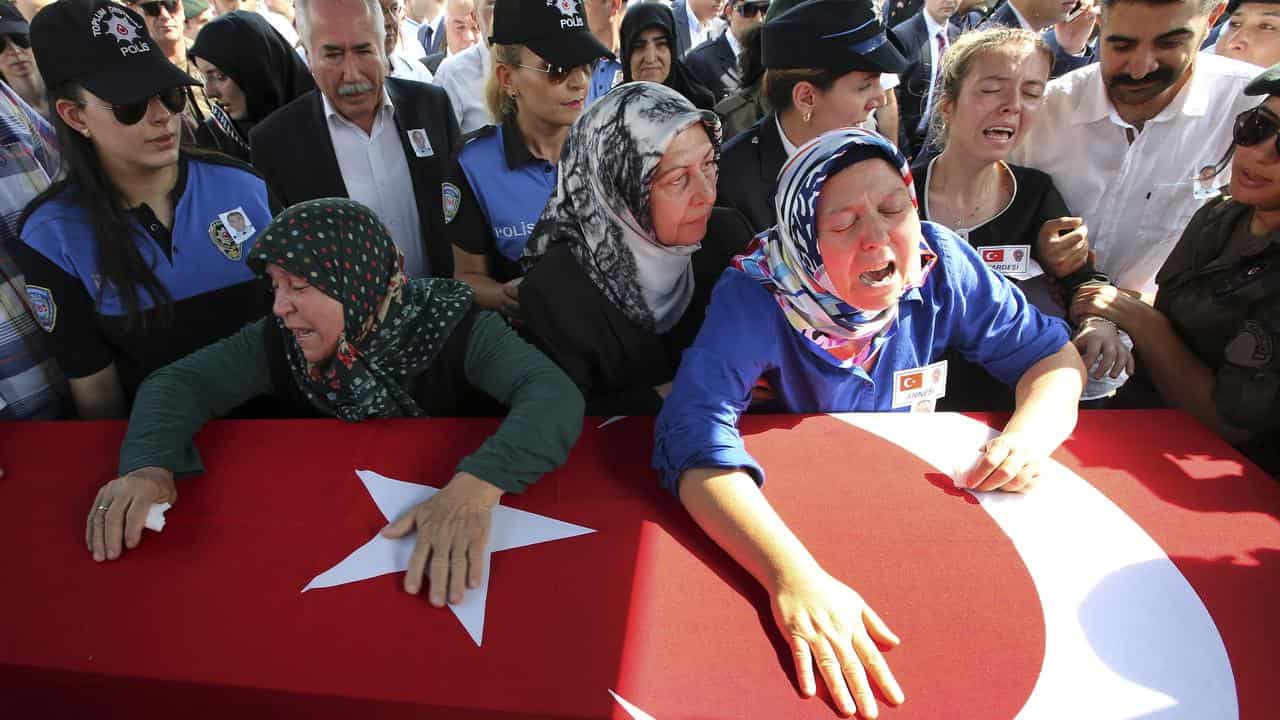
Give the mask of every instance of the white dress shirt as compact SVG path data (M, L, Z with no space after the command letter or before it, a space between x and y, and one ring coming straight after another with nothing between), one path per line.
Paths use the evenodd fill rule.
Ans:
M446 90L462 133L470 133L487 125L494 124L484 99L484 88L491 66L489 48L483 43L478 43L455 55L451 55L443 59L435 74L435 84Z
M299 47L299 36L292 23L284 16L266 8L265 3L261 3L257 11L261 15L267 20L270 25L282 35L291 47Z
M428 54L417 37L421 24L406 15L400 22L400 39L398 47L398 52L411 60L420 60Z
M690 38L690 45L688 50L695 48L704 42L718 37L719 24L717 22L718 18L713 18L704 23L700 22L692 10L686 3L686 7Z
M394 106L384 86L383 99L369 134L340 115L326 97L322 95L327 124L339 167L349 198L370 208L387 229L404 257L404 271L410 279L429 276L430 270L421 231L420 219L407 159L394 119Z
M744 49L740 43L739 43L731 29L726 29L724 36L735 58L740 58Z
M428 67L418 59L410 59L399 46L395 53L389 57L390 76L395 78L415 81L429 84L433 83L433 76Z
M1036 122L1010 157L1011 162L1048 172L1072 213L1086 220L1090 244L1097 254L1097 265L1118 287L1145 292L1155 291L1155 276L1203 200L1195 196L1198 174L1202 168L1216 165L1230 145L1236 115L1258 104L1262 98L1243 96L1242 89L1258 72L1252 65L1213 55L1197 55L1193 75L1172 102L1139 132L1120 117L1107 95L1097 62L1050 82ZM1229 181L1229 170L1219 177L1221 184ZM1131 144L1126 132L1135 133Z

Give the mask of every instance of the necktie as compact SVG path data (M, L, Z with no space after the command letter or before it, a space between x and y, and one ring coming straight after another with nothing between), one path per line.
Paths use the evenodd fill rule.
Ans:
M937 60L935 64L933 81L931 91L936 92L936 89L941 79L942 58L948 46L945 28L939 30L936 36L937 46Z

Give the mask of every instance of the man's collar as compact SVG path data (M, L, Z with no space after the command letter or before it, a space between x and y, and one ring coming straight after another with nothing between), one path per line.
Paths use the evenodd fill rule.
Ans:
M734 35L732 28L727 28L723 34L735 58L740 56L743 51L743 46L738 41Z
M932 42L940 30L944 30L946 28L946 24L940 24L935 21L925 8L921 10L924 17L930 42Z

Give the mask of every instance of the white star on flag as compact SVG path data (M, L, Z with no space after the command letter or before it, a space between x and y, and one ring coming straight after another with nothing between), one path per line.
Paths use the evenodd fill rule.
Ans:
M448 605L478 647L482 644L486 601L489 584L492 553L591 533L595 530L524 511L498 505L494 508L488 546L485 553L483 577L479 587L467 590L461 603ZM302 591L330 587L406 570L416 539L416 532L402 538L390 539L378 534L335 566L312 579ZM438 492L437 488L390 479L372 471L358 470L357 475L388 522L393 522L411 508Z

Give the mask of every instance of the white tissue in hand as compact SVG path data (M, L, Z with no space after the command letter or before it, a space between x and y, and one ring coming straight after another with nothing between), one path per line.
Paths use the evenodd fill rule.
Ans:
M163 530L165 523L164 513L171 507L171 503L165 502L161 503L152 504L148 512L145 523L145 528L158 532Z

